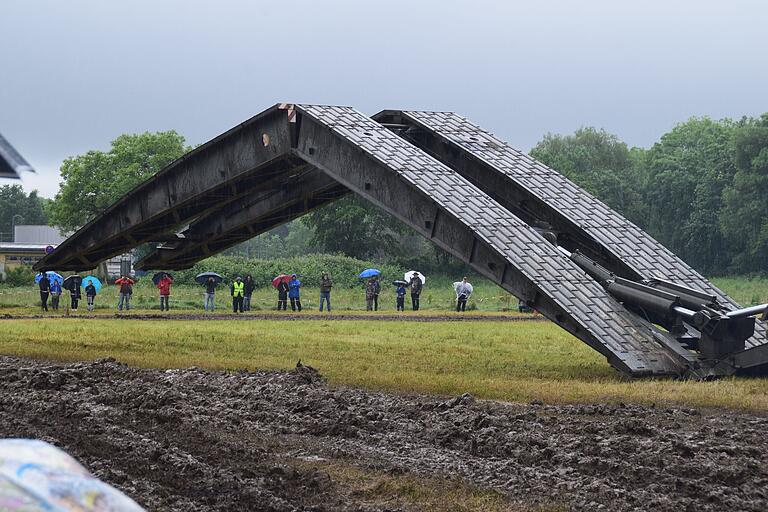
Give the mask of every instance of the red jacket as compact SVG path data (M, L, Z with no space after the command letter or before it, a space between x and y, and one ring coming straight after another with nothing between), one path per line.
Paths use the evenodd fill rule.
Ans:
M166 276L161 279L157 285L157 287L160 291L160 295L170 295L170 290L173 280L171 277Z
M115 281L115 284L120 286L120 294L132 294L132 286L135 282L129 278L122 279L124 278L120 278Z

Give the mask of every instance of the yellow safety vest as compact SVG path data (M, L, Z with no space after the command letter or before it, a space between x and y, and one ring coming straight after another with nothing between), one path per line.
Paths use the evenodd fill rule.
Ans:
M237 297L238 296L243 297L244 295L244 282L240 282L240 283L235 282L233 283L234 291L233 296Z

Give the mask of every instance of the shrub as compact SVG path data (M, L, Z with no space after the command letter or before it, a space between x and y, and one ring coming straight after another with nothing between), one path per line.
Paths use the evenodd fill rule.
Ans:
M10 286L29 286L30 284L34 284L34 280L36 273L31 266L21 265L6 272L4 282Z

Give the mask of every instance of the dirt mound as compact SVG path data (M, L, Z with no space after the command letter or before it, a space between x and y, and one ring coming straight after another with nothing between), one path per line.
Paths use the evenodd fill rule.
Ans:
M462 478L476 487L502 490L512 501L527 505L560 504L574 510L765 510L768 505L768 464L766 460L768 419L755 415L674 408L596 405L562 406L514 405L478 400L468 394L450 399L422 396L404 396L327 387L318 371L302 363L290 372L210 372L195 368L180 370L138 370L109 360L63 365L0 357L0 436L41 438L67 450L101 478L118 487L150 510L390 510L391 506L351 492L328 472L300 461L328 460L389 474L411 474L425 477Z

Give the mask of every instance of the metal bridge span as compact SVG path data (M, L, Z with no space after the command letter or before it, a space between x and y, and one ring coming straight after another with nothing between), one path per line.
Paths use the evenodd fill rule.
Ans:
M617 369L631 376L709 376L763 370L768 364L768 353L762 323L739 351L712 358L681 344L679 333L674 336L608 293L603 286L559 250L557 246L585 254L617 276L633 281L663 278L716 297L726 308L737 309L738 305L655 240L570 181L456 114L387 110L370 118L349 107L283 104L272 107L188 153L139 186L86 225L37 264L36 269L83 270L94 268L99 262L147 242L164 243L136 264L139 269L181 269L353 192L390 213L509 292L517 296L599 352ZM689 323L682 328L689 336L699 334Z

